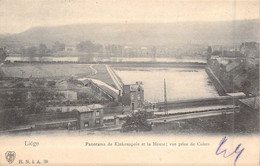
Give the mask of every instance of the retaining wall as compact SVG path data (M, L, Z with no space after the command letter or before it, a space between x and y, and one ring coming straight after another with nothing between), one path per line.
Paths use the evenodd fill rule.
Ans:
M226 91L224 87L218 79L217 77L216 79L216 77L212 71L209 67L206 67L205 70L212 82L219 95L222 96L226 95Z

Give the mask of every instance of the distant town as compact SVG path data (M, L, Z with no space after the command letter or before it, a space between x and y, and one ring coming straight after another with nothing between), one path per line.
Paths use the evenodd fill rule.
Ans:
M0 49L1 64L0 69L0 134L48 132L53 133L73 133L77 134L100 133L104 134L113 133L136 132L159 133L183 133L201 132L210 133L221 132L251 133L258 132L259 116L259 42L244 42L233 46L198 44L187 43L183 45L169 46L140 46L111 44L105 45L86 40L72 44L68 44L57 41L51 46L42 43L36 46L25 46L3 45Z

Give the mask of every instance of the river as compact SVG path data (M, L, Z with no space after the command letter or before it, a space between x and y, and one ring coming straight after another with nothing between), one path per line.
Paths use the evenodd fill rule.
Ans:
M145 99L152 102L164 101L164 78L166 81L167 97L168 101L173 101L191 99L207 98L214 97L218 96L218 94L204 69L180 68L169 68L139 67L140 68L132 67L114 67L115 72L121 79L124 84L132 84L139 80L143 82L144 91L145 95Z
M39 57L36 56L32 57L24 57L11 56L6 58L6 60L13 62L17 61L28 62L32 61L51 62L82 62L86 63L91 62L101 62L105 63L114 62L168 62L166 63L175 62L181 62L206 63L206 59L201 57L201 58L161 58L141 57L136 58L118 57L95 57L91 58L81 57Z

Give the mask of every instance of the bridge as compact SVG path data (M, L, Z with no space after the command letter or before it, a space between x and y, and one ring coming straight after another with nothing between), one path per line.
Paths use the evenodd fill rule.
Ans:
M239 111L239 99L245 98L247 96L243 95L238 95L236 96L221 96L213 98L197 99L189 100L175 101L167 102L167 106L168 110L166 114L164 111L165 103L163 102L155 103L156 109L153 110L154 116L156 118L148 119L149 122L157 123L168 122L183 120L187 119L198 118L214 116L219 116L225 114L232 114Z
M214 116L219 116L225 114L232 114L238 111L239 111L239 107L235 107L231 109L209 110L205 111L190 112L181 114L179 114L166 116L150 119L148 119L148 122L159 123L166 122L170 122L182 120L192 119L196 118L200 118Z
M99 80L90 78L79 78L78 81L80 81L85 85L84 81L85 82L87 80L91 81L91 86L94 91L107 98L111 101L119 100L118 99L119 90L118 90L111 86Z
M168 109L184 108L195 107L207 106L222 105L229 105L229 104L233 105L238 104L238 100L246 97L244 96L246 95L239 95L237 96L220 96L213 98L195 99L188 100L172 101L168 101L167 104ZM159 109L164 109L165 106L165 102L157 102L159 103L155 103L156 108Z
M109 65L105 65L108 72L114 83L119 91L119 95L123 94L122 93L123 87L123 83L122 82L111 67Z

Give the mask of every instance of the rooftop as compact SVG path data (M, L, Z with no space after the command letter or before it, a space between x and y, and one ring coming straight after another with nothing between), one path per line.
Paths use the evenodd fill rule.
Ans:
M235 92L233 93L227 93L228 96L237 97L245 97L246 95L242 92Z
M242 63L236 62L238 61L233 61L233 62L227 65L226 67L226 71L229 72L240 65Z
M142 83L143 82L137 81L136 84L132 84L128 85L130 86L130 91L137 91L139 87L142 89L142 85L141 87Z
M219 57L215 58L213 58L217 60L219 64L227 65L229 63L229 59L226 59Z
M130 91L137 91L140 86L141 90L142 90L142 89L141 85L133 84L131 84L130 87Z
M104 107L103 106L99 104L90 104L92 105L82 106L58 106L50 107L46 107L46 110L56 110L60 109L62 113L63 112L69 112L73 111L86 112L90 112L96 109L100 109Z
M93 104L86 106L91 109L100 109L104 107L100 104Z
M245 99L240 99L239 101L244 104L253 109L255 109L259 108L260 99L259 95L258 97L253 97Z

